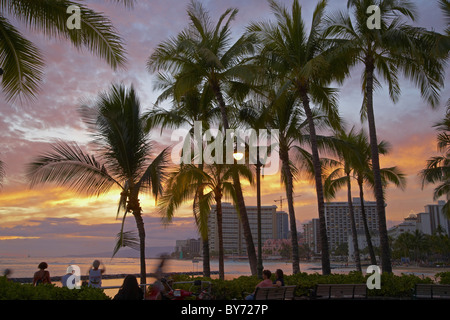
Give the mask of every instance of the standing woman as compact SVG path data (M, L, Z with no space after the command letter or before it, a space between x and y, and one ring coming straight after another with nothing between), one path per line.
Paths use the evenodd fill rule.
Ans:
M33 285L35 286L42 283L43 284L47 284L45 283L51 284L51 281L49 272L50 271L44 270L48 268L48 264L46 262L42 262L38 265L39 271L35 272L33 279Z
M102 280L102 275L106 270L106 269L102 263L102 269L99 269L100 265L101 264L99 260L94 260L93 264L90 270L89 271L89 283L88 285L92 287L101 288Z

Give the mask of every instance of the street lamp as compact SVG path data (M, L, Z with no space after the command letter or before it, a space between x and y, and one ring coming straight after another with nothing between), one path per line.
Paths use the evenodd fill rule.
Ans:
M241 152L237 152L237 151L233 153L233 158L237 161L241 160L243 158L244 154Z

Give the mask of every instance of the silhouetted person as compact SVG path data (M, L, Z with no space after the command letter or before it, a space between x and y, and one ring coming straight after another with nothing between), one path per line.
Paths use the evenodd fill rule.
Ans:
M45 262L41 262L38 266L39 270L34 275L33 281L33 285L37 285L42 283L43 284L47 284L45 283L51 284L51 281L49 272L50 271L44 270L48 268L48 264Z
M134 275L127 275L124 280L122 285L118 292L114 297L113 300L142 300L144 296L142 289L139 287L137 279Z

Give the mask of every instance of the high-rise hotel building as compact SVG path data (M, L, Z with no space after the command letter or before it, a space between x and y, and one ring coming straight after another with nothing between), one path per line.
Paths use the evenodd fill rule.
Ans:
M351 222L349 214L349 209L348 202L325 202L325 216L328 242L330 250L334 250L338 246L343 243L348 243L349 234L351 237ZM320 246L319 219L314 219L310 222L304 224L305 235L307 238L307 243L314 252L319 253L320 251ZM376 209L376 202L368 201L364 201L365 212L369 231L378 234L378 217ZM355 222L358 233L358 239L364 235L364 226L361 211L361 203L360 198L353 198L352 202L354 211Z
M226 254L246 255L246 243L244 235L244 231L237 212L235 206L230 203L223 202L222 205L222 226L224 249ZM273 205L271 206L261 206L261 232L262 246L267 239L286 239L288 236L288 214L282 211L277 211L277 206ZM216 211L216 205L212 205L208 221L209 233L209 243L211 251L218 251L218 237ZM257 206L246 206L249 223L255 246L257 248Z

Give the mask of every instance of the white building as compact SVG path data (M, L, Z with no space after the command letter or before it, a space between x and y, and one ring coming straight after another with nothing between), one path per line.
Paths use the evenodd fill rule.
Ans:
M368 252L364 255L361 254L361 250L365 249L368 245L367 242L367 238L364 230L357 230L358 247L360 251L360 254L361 258L369 258L370 256ZM354 261L354 247L352 233L348 233L348 251L349 261ZM373 247L378 247L380 246L380 242L379 233L374 231L370 232L371 238L371 242Z
M431 235L435 232L440 228L444 233L450 236L450 220L444 215L443 210L443 206L445 205L445 201L438 201L438 204L430 204L425 206L425 212L419 213L416 215L412 213L401 223L395 226L388 230L388 234L394 238L397 238L401 233L408 232L413 233L417 230L425 234Z
M229 254L246 255L246 243L243 228L234 205L224 202L222 205L222 227L224 247L224 251ZM289 230L285 230L288 226L288 215L284 212L276 212L277 206L273 205L271 206L261 206L261 234L262 244L269 239L282 239ZM212 205L208 221L208 232L210 244L210 250L214 251L218 251L218 237L216 211L216 205ZM255 247L258 245L257 239L257 206L246 206L249 223Z
M422 233L431 235L437 230L439 226L444 232L446 234L450 236L450 220L444 215L443 210L443 206L445 205L445 201L438 201L438 204L430 204L425 206L425 212L417 214L417 229L421 231Z
M325 205L325 215L328 241L330 249L332 250L343 243L348 243L348 236L352 233L351 222L349 215L349 211L348 202L327 202ZM370 201L364 201L365 213L369 231L374 232L378 232L378 217L376 207L376 202ZM364 230L364 225L361 210L361 203L360 198L353 198L352 202L354 211L355 222L357 231L360 230Z
M396 238L401 234L405 232L407 232L414 233L418 228L418 223L417 225L418 218L415 214L411 212L407 218L405 218L403 222L395 226L394 226L388 230L388 235L395 239Z

